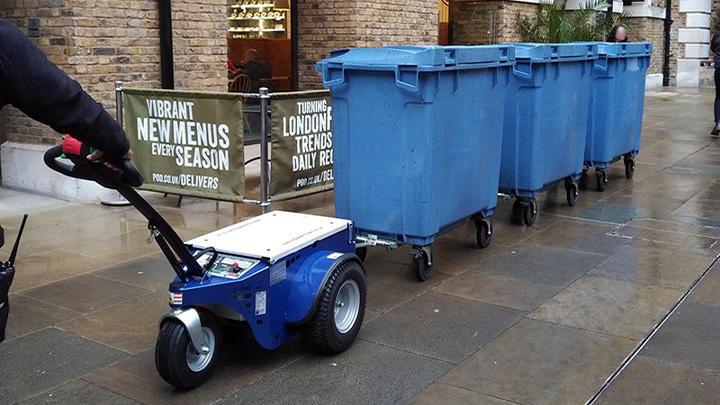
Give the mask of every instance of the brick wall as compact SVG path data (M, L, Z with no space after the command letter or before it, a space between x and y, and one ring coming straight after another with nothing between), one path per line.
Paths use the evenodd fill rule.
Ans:
M0 4L0 17L9 20L27 33L27 18L40 17L41 37L32 39L57 65L82 85L84 89L105 106L111 114L115 115L114 81L122 81L133 87L160 87L159 43L157 0L129 1L101 0L2 0ZM225 62L226 56L226 0L177 0L173 3L173 19L176 87L197 90L226 91ZM0 114L0 121L5 121L4 130L7 140L30 143L54 143L58 141L57 134L50 129L34 122L13 108L5 107Z
M634 42L643 42L648 41L653 43L653 52L651 58L651 64L648 70L648 74L662 73L663 54L664 44L664 33L663 28L664 20L651 18L632 18L630 22L631 28L629 34L630 39Z
M300 89L312 89L321 88L321 77L315 73L315 67L317 62L327 57L332 50L353 46L358 35L358 18L356 12L356 1L340 1L326 2L318 0L298 0L298 79Z
M330 51L347 47L428 44L436 45L438 41L438 7L437 0L390 0L340 1L298 0L298 47L299 85L300 89L310 89L321 88L321 76L314 71L316 63L329 55Z
M438 45L439 11L437 0L370 0L358 2L357 16L359 21L357 46L373 47L391 45Z
M483 2L461 2L455 3L453 10L452 29L453 27L453 44L460 45L465 45L488 44L496 43L498 25L497 22L502 12L503 1L485 1Z
M227 0L172 0L174 64L175 70L174 76L176 88L209 91L227 92Z
M537 4L509 1L476 1L472 2L458 2L453 11L454 44L466 45L521 42L522 40L516 21L517 14L529 17L535 16L537 9Z

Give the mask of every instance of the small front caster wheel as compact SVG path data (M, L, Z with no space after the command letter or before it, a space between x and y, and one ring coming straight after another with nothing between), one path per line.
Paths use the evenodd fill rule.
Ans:
M595 175L596 173L597 189L598 191L603 192L606 190L608 183L608 175L606 170L596 168Z
M432 254L431 250L429 246L425 247L416 247L414 250L414 265L418 279L421 281L427 281L431 277L433 264L432 263Z
M625 156L624 160L625 168L625 174L628 179L629 179L633 178L635 170L635 163L633 158L629 156Z
M476 240L479 247L484 249L488 247L491 243L493 235L493 224L487 219L475 219L476 233Z
M319 294L317 308L313 318L302 330L304 336L318 351L331 354L343 352L353 343L363 322L366 303L366 289L365 274L360 264L349 259L334 269Z
M218 326L211 317L201 317L202 331L207 343L207 351L202 353L196 351L183 324L176 320L168 320L163 323L155 346L155 362L158 373L168 383L180 389L193 389L205 383L211 375L216 364L218 347L220 342Z
M356 254L360 260L364 263L367 255L367 247L359 247L361 248L356 248Z
M565 184L566 192L566 197L568 205L572 207L576 205L579 194L579 190L577 182L568 180Z
M534 225L537 219L538 213L537 202L534 198L523 201L521 204L522 208L522 217L523 221L526 226L530 226Z

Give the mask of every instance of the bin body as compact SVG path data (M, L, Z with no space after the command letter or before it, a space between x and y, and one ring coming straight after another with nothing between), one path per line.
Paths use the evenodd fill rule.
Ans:
M463 223L466 218L478 213L485 218L493 214L497 203L496 192L499 173L504 104L502 103L514 59L514 49L509 46L476 46L472 47L409 47L359 48L336 52L317 66L323 73L324 86L331 88L332 104L336 217L352 220L361 235L375 235L382 239L423 246L432 243L435 237Z
M592 70L597 54L597 45L590 43L577 44L516 44L516 63L508 88L506 103L499 189L500 192L522 197L532 197L563 179L570 178L576 180L582 173L591 89Z
M635 157L639 150L643 115L646 73L649 66L652 49L652 43L599 43L598 56L593 73L591 106L585 151L585 165L594 167L605 168L625 154Z

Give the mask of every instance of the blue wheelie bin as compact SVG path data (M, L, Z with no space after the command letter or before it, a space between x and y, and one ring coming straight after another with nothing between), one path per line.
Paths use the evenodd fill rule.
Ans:
M412 46L348 49L334 52L318 65L325 86L331 88L332 106L336 216L354 221L358 234L359 256L364 256L367 246L383 245L392 248L402 244L412 244L418 275L422 281L428 278L432 269L432 252L430 246L437 236L463 224L469 216L475 219L478 242L482 248L489 244L492 236L492 224L488 219L496 210L505 92L514 61L514 47L497 45L464 47Z
M523 222L528 226L534 224L538 213L536 196L543 191L556 186L560 182L565 182L568 205L574 206L579 193L577 181L582 174L593 68L597 55L597 43L571 43L567 44L515 44L516 62L507 92L499 188L499 193L513 195L522 212Z
M592 93L590 114L585 151L585 165L595 167L595 172L598 191L604 191L608 183L607 166L624 157L626 178L633 178L635 167L634 157L638 154L640 142L643 115L646 73L650 63L652 43L644 43L598 43L598 56L593 73Z

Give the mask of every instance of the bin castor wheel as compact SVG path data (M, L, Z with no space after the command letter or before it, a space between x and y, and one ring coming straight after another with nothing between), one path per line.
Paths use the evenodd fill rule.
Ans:
M215 366L220 342L219 328L212 315L201 314L202 332L207 343L207 353L198 353L192 344L186 328L181 322L171 319L163 322L155 347L155 362L158 373L168 383L180 389L190 389L198 387L208 380Z
M414 259L413 261L417 276L420 281L427 281L431 277L433 264L432 261L432 251L430 246L425 246L423 247L414 247L413 250Z
M316 311L313 317L301 330L301 334L314 348L323 353L333 354L345 351L354 341L363 322L366 303L366 287L365 274L361 266L353 260L348 260L334 269L318 295L319 300Z
M607 171L603 169L597 168L595 170L597 185L597 190L601 192L603 192L606 190L608 182L608 178Z
M585 177L587 174L588 169L589 171L589 166L583 166L583 171L582 169L581 177Z
M484 219L475 219L476 233L476 240L479 247L484 249L488 247L491 243L493 235L493 226L492 222L487 219L483 218Z
M628 179L629 179L633 178L635 170L635 163L633 158L629 156L626 155L624 158L625 170L625 174Z
M576 205L579 194L579 190L578 185L576 181L566 180L565 185L567 202L569 206L573 207Z
M531 198L529 199L524 199L519 202L522 207L522 220L526 226L531 226L535 224L538 215L537 202L535 198Z
M356 252L355 252L359 259L364 263L367 255L367 247L359 247L361 248L356 248Z

